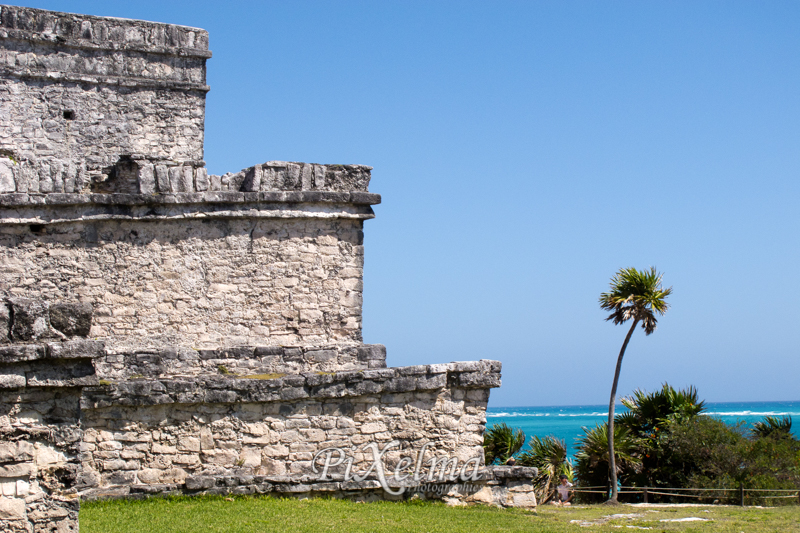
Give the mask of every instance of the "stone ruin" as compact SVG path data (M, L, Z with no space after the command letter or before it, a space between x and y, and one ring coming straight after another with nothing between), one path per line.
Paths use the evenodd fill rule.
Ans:
M165 24L0 6L0 443L0 521L3 531L77 531L80 499L176 494L231 494L328 495L363 499L429 497L527 507L536 506L530 481L535 469L484 466L482 444L489 390L500 385L500 362L492 360L387 368L385 347L362 343L363 226L381 197L368 191L371 167L272 161L222 176L209 175L202 160L208 38L205 30ZM390 478L388 492L374 467L376 449L387 470L411 472L408 459L430 467L427 478ZM465 485L451 473L471 460L478 473ZM349 461L331 455L334 448L347 451Z

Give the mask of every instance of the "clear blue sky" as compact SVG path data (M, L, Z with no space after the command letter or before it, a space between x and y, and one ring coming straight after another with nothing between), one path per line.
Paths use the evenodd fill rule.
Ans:
M273 159L374 165L371 191L384 195L375 220L366 222L364 341L387 345L390 366L488 358L504 361L503 387L492 392L491 406L607 403L615 360L626 329L606 322L596 300L617 268L658 266L673 289L672 308L649 338L639 331L630 342L618 391L694 384L707 401L800 400L800 184L800 2L669 1L655 2L284 1L280 2L52 1L28 5L42 8L183 24L208 29L213 57L209 62L205 157L210 171L221 174Z

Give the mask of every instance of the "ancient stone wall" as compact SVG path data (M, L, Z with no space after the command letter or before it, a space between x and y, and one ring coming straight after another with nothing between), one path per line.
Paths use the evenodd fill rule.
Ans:
M78 528L79 489L85 482L79 454L84 431L80 419L80 399L82 387L99 384L91 359L105 354L102 342L85 339L92 312L73 302L53 302L13 299L8 307L0 303L0 440L0 523L3 531L20 532L43 531L76 532ZM41 342L29 342L37 337Z
M94 307L93 337L106 340L111 351L178 346L215 349L222 346L257 345L319 346L336 343L361 341L361 311L363 259L363 235L360 220L311 218L301 219L213 219L207 218L188 220L107 220L42 226L40 231L32 232L29 225L0 223L0 297L17 297L78 300Z
M247 493L324 494L365 499L409 497L413 490L425 497L529 507L536 505L530 484L533 469L483 466L482 443L489 389L500 385L500 363L495 360L386 369L386 348L361 342L365 223L381 197L368 191L372 167L272 161L220 176L207 174L202 156L206 61L209 57L207 32L192 28L0 6L0 521L10 531L76 531L78 499L143 494ZM321 472L334 449L343 459Z
M463 363L326 373L268 374L245 377L216 376L199 378L141 379L85 389L81 404L84 420L84 442L81 455L83 471L95 476L100 496L116 489L126 493L135 485L171 484L172 491L196 476L266 476L267 481L313 478L312 458L320 451L334 446L353 450L367 443L377 443L381 449L392 440L400 443L386 455L387 465L394 465L402 454L419 452L427 442L424 461L437 455L457 458L462 464L471 458L482 457L482 435L489 387L499 385L499 362L484 361L479 363ZM353 472L365 472L372 460L370 451L355 451ZM343 474L343 466L332 471Z
M207 32L198 29L139 21L94 17L7 6L0 6L0 102L0 165L0 192L69 193L93 189L101 193L107 181L117 179L132 155L170 166L202 167L205 93L205 62L210 57Z

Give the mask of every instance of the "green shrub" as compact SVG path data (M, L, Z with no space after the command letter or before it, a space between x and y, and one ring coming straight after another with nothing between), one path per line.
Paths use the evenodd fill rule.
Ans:
M505 423L492 425L484 434L484 442L485 462L487 465L494 464L503 464L523 447L525 440L525 433L520 429L512 428Z

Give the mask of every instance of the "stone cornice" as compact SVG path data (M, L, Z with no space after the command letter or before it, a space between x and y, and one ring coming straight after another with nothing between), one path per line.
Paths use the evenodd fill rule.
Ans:
M397 394L419 391L435 391L450 387L465 389L488 389L500 386L501 362L482 359L477 362L467 362L336 372L314 372L284 375L280 374L249 378L215 377L203 376L155 380L151 379L132 380L84 389L81 404L81 409L97 409L115 406L141 406L171 404L263 402L281 402L307 399L321 400L383 394Z
M22 79L43 80L62 83L67 82L85 84L103 85L127 87L165 89L187 91L197 91L205 93L210 92L210 87L203 83L197 83L177 80L163 79L154 79L142 77L129 76L96 75L88 73L76 73L56 71L41 71L11 67L1 67L0 76L10 76Z
M101 17L5 5L0 5L0 38L39 42L56 45L60 48L70 48L136 51L159 54L206 58L212 56L208 49L208 34L206 30L178 25L110 17Z
M215 191L214 192L157 194L78 194L58 193L42 195L15 193L0 195L0 224L49 224L79 221L119 219L124 220L159 220L205 218L335 218L366 219L375 218L370 205L381 203L380 195L365 192L292 191L241 192Z

